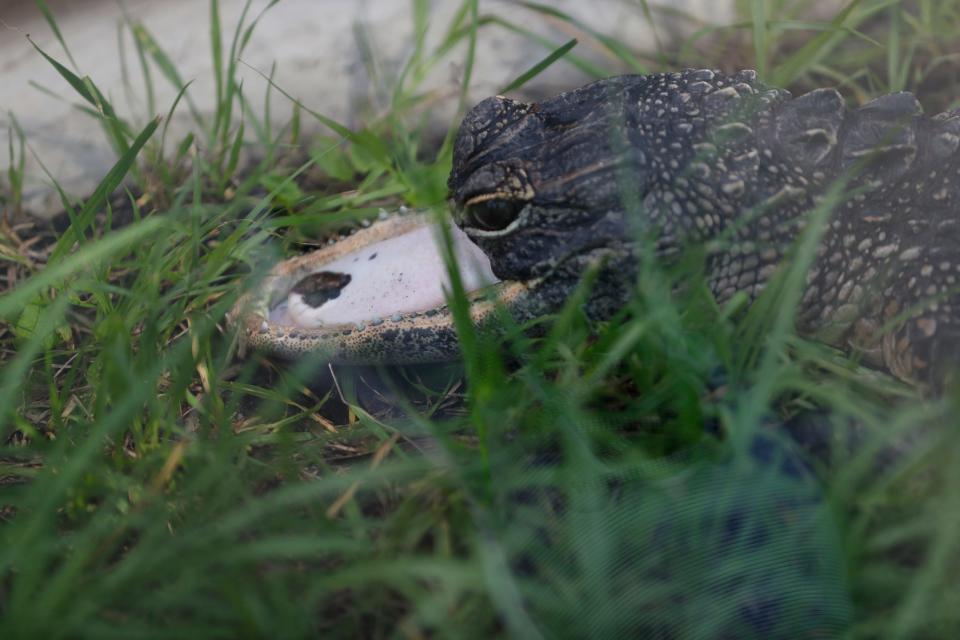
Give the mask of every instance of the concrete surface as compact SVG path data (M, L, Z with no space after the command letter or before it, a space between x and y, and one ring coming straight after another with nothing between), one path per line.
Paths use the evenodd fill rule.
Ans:
M370 38L384 79L390 79L412 50L411 2L394 0L282 0L263 16L243 57L239 71L247 98L260 110L268 83L252 67L266 73L276 64L275 82L310 107L353 127L378 108L378 90L366 71L356 33L362 29ZM66 65L67 58L33 1L3 0L0 17L0 124L6 134L11 112L26 132L32 150L69 193L79 198L90 192L116 159L95 120L75 108L80 99L26 39L27 34L45 51ZM121 5L113 0L48 0L81 75L89 75L122 114L142 126L148 119L144 87L129 29L124 27ZM126 0L123 4L130 19L144 25L176 64L184 80L194 80L189 92L201 112L210 112L214 103L210 41L209 3L202 0ZM480 31L472 99L488 96L547 54L546 49L502 28L490 25ZM593 28L650 51L656 39L637 2L626 0L557 0L549 5L575 15ZM603 62L605 54L580 34L508 0L480 0L481 14L493 13L544 36L557 45L576 35L582 37L576 53ZM694 19L677 21L658 13L657 34L667 45L703 20L718 25L733 21L732 0L683 0L664 4L687 11ZM462 71L463 50L452 51L426 83L449 101L439 108L436 118L448 118ZM49 214L59 209L58 201L34 157L28 157L27 206L34 213ZM431 1L429 43L436 45L461 2L457 0ZM577 85L585 76L563 61L535 81L554 90ZM157 92L157 113L166 113L176 93L155 68L151 70ZM228 39L238 19L245 0L221 0L221 20ZM193 125L182 104L170 138L174 140ZM291 104L275 93L272 111L280 122L290 117ZM253 16L268 4L267 0L254 0ZM6 169L8 154L0 148L0 168ZM304 125L320 128L305 116ZM44 87L63 99L58 99L37 87Z

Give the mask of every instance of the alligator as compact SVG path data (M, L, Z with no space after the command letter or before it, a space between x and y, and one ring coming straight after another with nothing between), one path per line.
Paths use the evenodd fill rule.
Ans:
M785 261L816 211L829 207L795 322L799 333L860 354L864 361L922 388L941 387L960 355L960 228L960 109L927 117L912 93L892 93L852 109L834 88L817 89L798 97L762 82L750 69L727 75L717 70L693 69L679 72L611 77L533 104L498 96L482 100L464 117L455 140L449 187L454 223L448 234L460 265L469 265L470 316L477 325L491 325L502 307L521 321L557 311L589 269L597 274L584 308L592 318L607 319L624 306L634 289L641 259L674 260L693 245L704 247L709 287L721 304L740 294L754 300ZM443 249L427 249L439 221L425 214L387 218L319 251L285 261L241 299L231 315L247 345L288 357L312 351L340 363L415 363L456 358L459 352L453 314L445 304Z

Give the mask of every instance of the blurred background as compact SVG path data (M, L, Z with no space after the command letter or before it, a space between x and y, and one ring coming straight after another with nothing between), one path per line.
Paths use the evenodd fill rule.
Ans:
M216 100L211 50L210 4L193 0L128 0L122 3L111 0L6 0L0 8L0 128L9 133L12 115L22 129L33 152L27 154L23 199L28 211L49 215L63 208L39 165L38 158L68 193L83 198L95 187L116 157L99 128L77 105L77 95L30 41L81 76L89 76L121 113L140 123L168 111L179 89L156 65L144 72L138 52L159 49L188 88L191 105L204 114L212 111ZM252 112L262 116L271 73L277 86L309 107L352 128L390 108L389 86L416 47L410 3L393 0L257 0L248 4L247 22L264 12L249 40L237 72ZM676 59L683 47L716 38L715 29L735 23L739 11L735 0L684 0L648 3L631 0L562 0L544 5L501 0L484 0L478 4L482 15L495 18L479 30L470 101L492 94L563 42L577 37L576 55L583 61L627 72L620 60L603 46L605 36L627 44L640 56ZM460 42L429 73L419 88L432 94L428 104L437 130L445 129L454 113L467 43ZM579 85L591 78L587 67L562 61L536 76L523 88L527 96L542 96ZM463 3L451 0L435 0L429 3L428 48L436 46ZM244 0L223 0L218 8L227 43L248 3ZM171 138L178 139L193 125L185 104L181 104L171 124ZM823 0L799 8L807 16L829 17L840 2ZM272 119L288 121L293 107L289 100L275 94ZM750 65L750 58L734 55L716 60L718 66ZM67 56L48 18L52 16L71 55ZM578 24L550 15L550 9L574 18ZM1 153L0 168L7 169L10 154ZM306 117L305 130L321 127Z

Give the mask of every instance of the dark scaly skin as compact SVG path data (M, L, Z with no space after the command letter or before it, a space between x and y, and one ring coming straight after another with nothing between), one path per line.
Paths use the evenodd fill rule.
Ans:
M485 324L496 299L522 320L558 309L590 265L602 266L586 309L596 318L608 317L624 304L633 287L640 248L632 242L637 228L653 230L658 258L668 259L693 241L715 245L707 264L711 287L721 302L741 291L754 298L778 266L819 200L838 176L847 176L847 195L830 220L801 305L798 329L842 348L863 350L869 362L885 367L904 380L938 387L958 360L957 279L960 268L957 216L960 181L960 118L956 112L926 118L911 94L892 94L850 111L837 92L825 88L797 98L759 83L749 70L730 77L704 69L678 73L610 78L531 106L499 97L483 101L466 116L458 136L450 185L457 221L489 256L495 273L505 281L470 305L475 323ZM314 351L337 363L419 363L457 356L453 319L445 307L361 325L332 325L311 330L273 325L265 320L269 306L334 256L421 223L393 218L318 252L280 263L262 286L245 296L230 315L247 344L290 357Z
M729 76L716 71L691 70L678 73L610 78L532 105L495 96L480 103L465 117L456 142L450 186L459 224L487 253L498 278L523 282L536 277L540 289L530 295L549 309L559 305L588 266L600 263L602 271L587 308L597 317L610 316L629 296L641 248L631 241L637 228L653 230L658 255L666 259L689 244L721 239L707 259L711 289L722 303L740 290L755 298L792 246L811 212L840 175L847 181L841 203L832 214L807 283L798 321L800 331L846 349L859 348L870 361L915 384L940 386L960 355L957 279L960 275L960 118L956 112L927 118L911 93L888 94L857 109L848 109L835 89L820 89L794 99L787 91L765 87L750 70Z

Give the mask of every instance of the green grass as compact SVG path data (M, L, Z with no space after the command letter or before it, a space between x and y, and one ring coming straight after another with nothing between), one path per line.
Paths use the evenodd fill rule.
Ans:
M176 68L144 24L125 23L135 43L128 76L151 108L146 118L121 115L69 59L70 32L54 28L69 64L46 54L118 151L119 162L89 199L68 209L70 227L25 249L23 231L0 229L0 444L0 636L5 637L625 637L751 637L955 638L960 630L960 433L955 429L958 395L928 401L826 348L797 338L791 328L804 272L834 199L828 198L782 276L746 314L736 301L720 309L706 290L696 254L674 266L643 263L633 302L609 323L591 324L578 309L586 284L536 339L517 326L498 339L470 328L462 291L451 301L463 340L463 363L387 369L329 367L318 361L278 362L255 355L241 360L223 319L241 288L284 255L393 206L443 207L453 135L436 148L425 146L422 81L433 66L455 60L465 69L464 97L482 30L530 31L465 0L453 24L432 24L427 1L413 1L414 51L395 83L374 87L393 108L355 131L287 100L291 87L272 87L271 110L292 113L286 127L254 115L235 76L258 17L249 13L228 31L210 2L217 110L201 115ZM750 0L733 26L702 28L677 50L638 51L545 5L526 3L529 19L567 23L566 35L540 41L544 57L508 87L516 91L550 64L573 65L593 76L740 62L795 90L835 83L853 102L902 88L917 90L930 112L954 106L960 93L952 83L960 1L852 1L833 22L809 24L793 13L811 2ZM816 407L826 408L824 453L807 459L780 424ZM10 213L20 206L24 144L15 130L2 204ZM193 112L195 132L171 141L154 113ZM163 80L182 92L174 105L155 105L153 82ZM261 161L239 170L240 145L253 136ZM311 118L332 133L309 144L299 132ZM426 47L428 28L442 34L436 49ZM639 16L652 11L646 2L633 2ZM134 182L111 198L124 175Z

